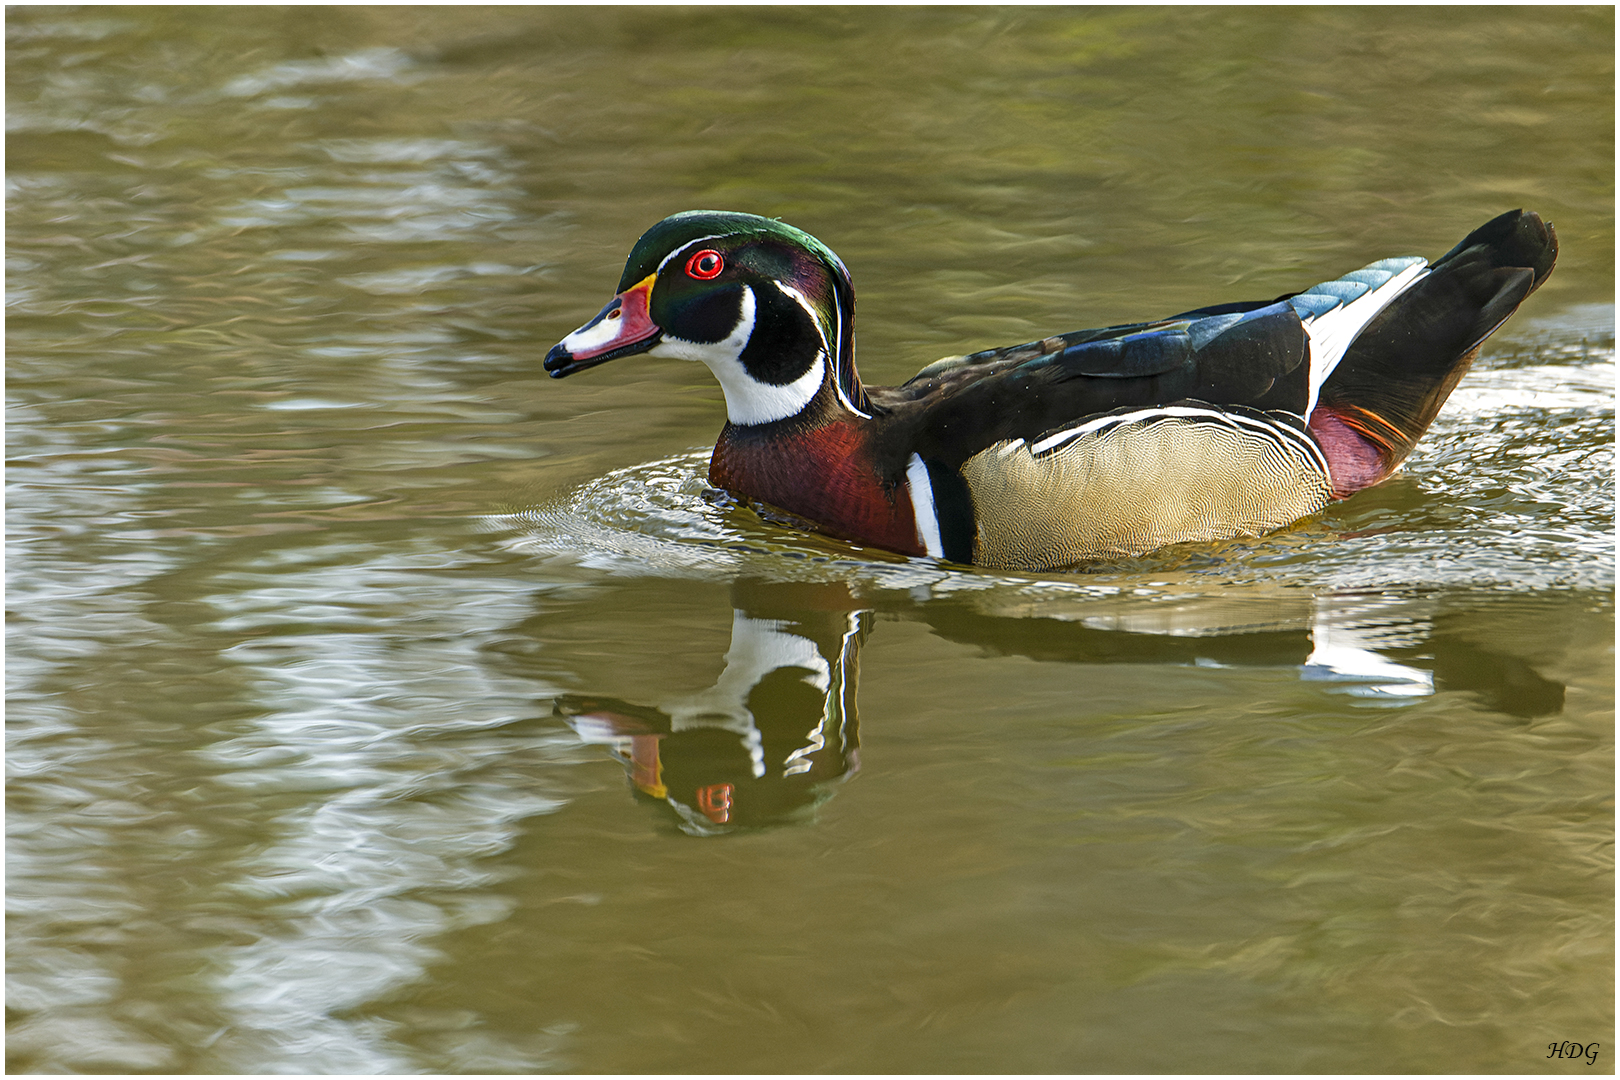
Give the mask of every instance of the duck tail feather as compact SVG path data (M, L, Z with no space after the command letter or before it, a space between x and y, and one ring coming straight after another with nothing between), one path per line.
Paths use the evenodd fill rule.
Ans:
M1322 387L1309 423L1328 456L1337 496L1342 497L1387 478L1405 459L1474 360L1480 346L1550 274L1558 254L1555 230L1535 213L1515 209L1481 226L1429 267L1429 271L1366 325Z

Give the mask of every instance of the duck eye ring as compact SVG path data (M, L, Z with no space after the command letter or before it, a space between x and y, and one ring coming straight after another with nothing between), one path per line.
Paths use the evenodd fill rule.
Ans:
M724 260L720 253L712 249L703 249L693 254L686 262L685 271L691 277L698 280L711 280L720 274L725 265Z

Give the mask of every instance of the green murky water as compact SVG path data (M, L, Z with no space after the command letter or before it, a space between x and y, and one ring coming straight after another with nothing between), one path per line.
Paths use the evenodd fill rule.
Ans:
M8 14L8 1053L15 1072L1613 1071L1613 11L1608 9L9 9ZM1053 575L975 574L783 531L705 494L703 453L723 419L719 389L697 365L628 360L555 384L538 367L543 351L606 301L634 237L668 212L709 206L780 215L822 237L854 271L865 377L889 384L938 356L1294 289L1391 254L1439 255L1479 222L1521 204L1556 222L1564 249L1554 277L1493 340L1402 475L1283 534ZM1578 1041L1594 1058L1546 1055Z

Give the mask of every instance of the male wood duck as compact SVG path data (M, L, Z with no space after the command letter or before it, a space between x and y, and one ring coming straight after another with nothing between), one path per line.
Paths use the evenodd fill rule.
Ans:
M1056 569L1181 543L1263 535L1387 478L1407 456L1487 339L1550 274L1557 254L1556 233L1533 212L1511 211L1483 225L1433 264L1418 257L1389 258L1278 300L1217 304L1156 321L1059 334L1031 343L939 360L898 387L864 387L856 371L852 280L840 259L818 239L781 221L741 213L696 211L672 215L648 230L632 249L616 295L596 316L549 350L543 366L557 378L636 353L704 362L721 382L729 416L710 461L710 482L797 526L904 554L1005 569Z

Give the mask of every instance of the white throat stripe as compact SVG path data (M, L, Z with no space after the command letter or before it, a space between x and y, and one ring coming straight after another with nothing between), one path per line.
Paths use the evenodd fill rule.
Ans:
M793 382L783 385L761 383L747 371L739 358L750 340L755 324L758 303L752 288L743 285L738 322L726 339L715 343L692 342L666 334L660 343L648 352L650 356L701 361L707 365L720 383L725 396L729 421L741 425L764 424L796 415L814 398L824 382L826 369L825 352L819 352L808 370Z

